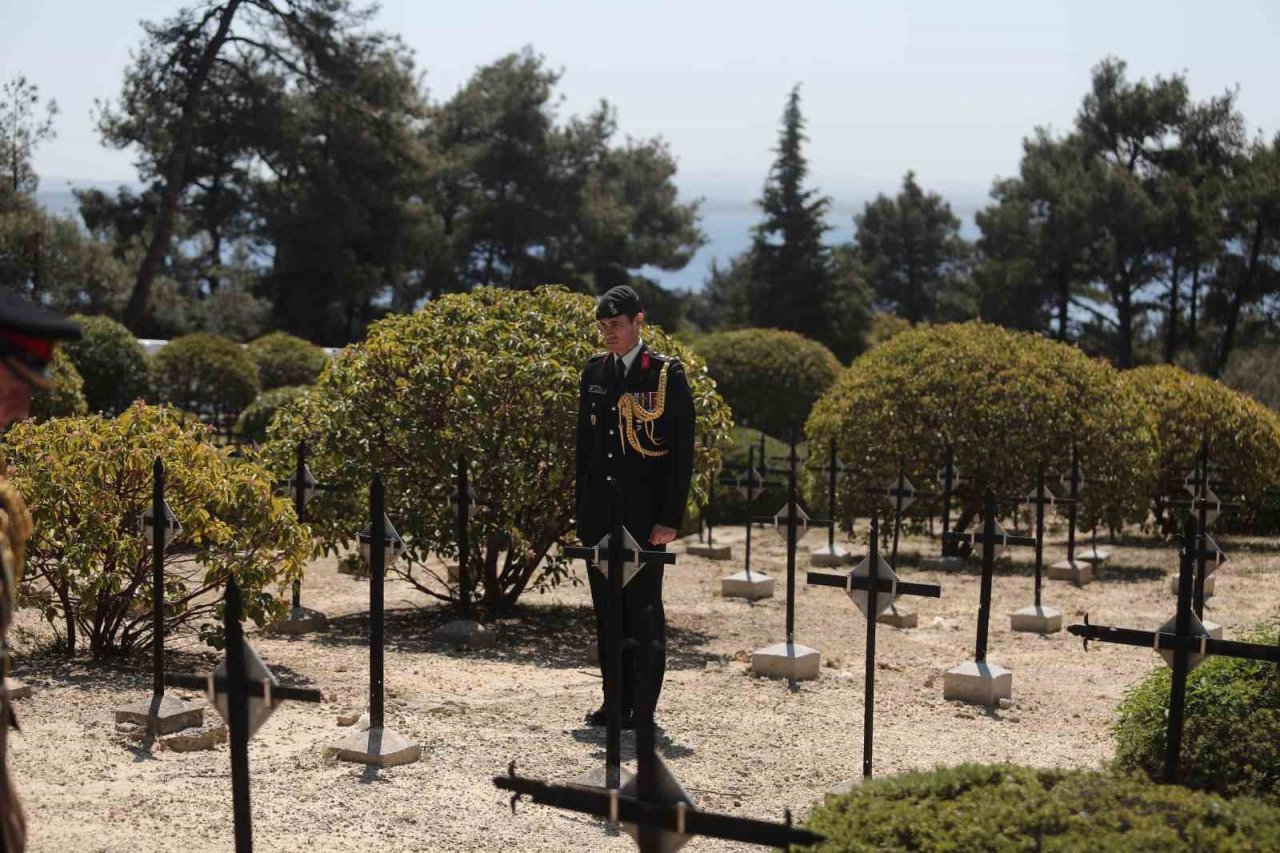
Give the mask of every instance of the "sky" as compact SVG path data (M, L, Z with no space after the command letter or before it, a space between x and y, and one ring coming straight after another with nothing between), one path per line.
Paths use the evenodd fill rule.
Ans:
M701 198L711 244L674 283L686 284L700 277L710 259L739 249L771 161L784 101L791 87L800 83L813 182L834 199L831 222L841 240L850 237L853 213L879 192L893 194L910 168L923 186L947 196L963 217L982 204L994 177L1016 173L1023 139L1038 125L1067 130L1088 88L1091 68L1108 54L1127 60L1131 78L1186 73L1193 97L1202 99L1239 86L1239 106L1252 130L1274 135L1280 124L1280 1L1044 0L892 3L872 0L757 2L523 0L468 0L456 3L386 0L373 25L399 34L414 51L431 97L442 100L454 93L479 65L530 45L561 71L562 114L584 113L605 98L617 108L621 133L639 138L662 136L678 159L681 195ZM138 20L163 18L184 4L170 0L0 0L0 82L24 74L60 105L57 139L40 148L35 162L48 190L65 189L67 182L132 180L130 152L102 148L91 115L95 100L115 97L131 50L142 39Z

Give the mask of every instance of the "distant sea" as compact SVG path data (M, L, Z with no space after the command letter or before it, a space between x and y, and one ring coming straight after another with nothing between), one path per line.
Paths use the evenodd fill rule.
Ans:
M756 189L751 188L738 198L722 195L705 197L702 205L700 226L708 241L684 268L675 272L650 268L643 271L668 289L700 291L709 275L713 258L724 268L731 259L750 247L752 228L762 220L761 211L749 200ZM81 188L97 188L113 195L119 182L92 180L52 178L42 182L36 198L50 213L75 215L79 208L68 184ZM827 242L833 245L850 241L853 235L853 215L862 209L868 198L851 204L834 205L827 218L831 229L827 234ZM953 211L961 220L961 233L966 239L975 240L978 235L973 213L986 201L969 193L965 198L952 198Z

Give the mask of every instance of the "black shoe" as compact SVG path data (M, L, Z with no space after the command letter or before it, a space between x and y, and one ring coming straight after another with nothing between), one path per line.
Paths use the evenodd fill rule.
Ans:
M623 715L620 728L625 731L634 731L636 727L636 716L634 712L628 712Z
M587 714L585 720L586 725L590 727L603 727L607 725L607 712L605 707L601 706L600 708Z

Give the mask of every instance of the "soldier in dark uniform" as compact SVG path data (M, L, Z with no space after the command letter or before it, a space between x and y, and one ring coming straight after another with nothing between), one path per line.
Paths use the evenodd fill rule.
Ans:
M56 340L80 338L80 329L60 315L42 308L10 291L0 289L0 428L29 416L32 391L49 388L49 368ZM26 845L25 819L5 761L9 727L17 728L17 722L10 703L8 677L8 650L5 643L13 612L17 584L22 575L26 541L31 533L31 518L22 496L0 475L0 853L22 853Z
M626 285L610 289L598 302L596 318L608 352L590 358L581 377L577 434L577 524L581 542L593 546L611 531L611 511L620 495L623 525L644 550L663 550L675 537L685 512L693 466L695 419L692 398L683 366L678 360L649 351L640 336L645 315L638 294ZM662 601L663 565L644 566L623 590L623 638L635 638L644 611L652 605L659 640L665 643L665 620ZM587 570L595 609L600 665L606 678L605 621L608 610L608 580L602 572ZM633 727L637 673L635 656L628 651L623 656L621 692L624 727ZM654 669L652 689L656 704L665 668L665 656ZM589 725L605 725L604 706L586 716Z

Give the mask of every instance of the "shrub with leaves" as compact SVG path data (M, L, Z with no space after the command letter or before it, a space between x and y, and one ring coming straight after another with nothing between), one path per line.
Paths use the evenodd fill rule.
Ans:
M230 339L206 333L193 333L175 339L156 353L152 360L152 379L160 401L171 404L183 410L213 419L237 415L257 396L259 385L257 368L245 349Z
M1280 680L1275 663L1210 656L1188 675L1186 713L1181 750L1179 783L1229 796L1249 795L1280 806ZM1141 773L1156 781L1163 777L1171 678L1169 668L1161 664L1129 691L1119 708L1114 728L1117 743L1115 759L1116 769ZM1280 632L1275 624L1247 635L1247 641L1268 644L1280 643Z
M715 380L717 388L731 408L736 421L778 437L785 437L790 429L800 429L815 402L835 380L841 368L839 361L825 346L794 332L774 329L754 328L701 335L692 343L695 350L706 360L708 373Z
M52 384L50 388L35 392L32 397L31 408L31 415L39 421L54 417L66 417L86 414L88 407L83 390L83 381L67 354L58 348L50 365Z
M82 329L83 337L79 340L66 342L59 347L65 349L84 381L84 393L90 411L113 415L125 410L135 399L146 399L150 391L148 369L145 353L140 343L127 328L113 319L103 316L74 315L71 319Z
M245 440L258 444L265 442L269 425L279 410L307 392L307 388L298 386L287 386L266 391L258 396L241 414L236 423L235 432Z
M1221 378L1226 385L1255 399L1275 411L1280 411L1280 372L1275 368L1280 362L1280 344L1273 343L1234 349Z
M1161 483L1180 483L1193 467L1203 439L1208 438L1211 459L1217 465L1217 473L1248 497L1255 497L1263 490L1280 484L1280 415L1253 399L1217 381L1171 366L1154 366L1134 369L1122 375L1145 407L1154 414L1158 473Z
M887 486L901 457L912 482L923 489L934 486L949 444L964 482L961 493L967 516L979 510L982 492L989 486L1005 499L1029 493L1041 463L1050 477L1069 468L1072 446L1077 447L1089 482L1082 494L1082 520L1087 524L1100 518L1114 524L1146 518L1154 471L1153 425L1134 390L1113 367L1068 345L978 322L911 329L857 358L813 409L805 431L817 465L824 464L832 437L848 475L840 484L838 514L846 525L885 501L860 493L860 488Z
M1089 771L967 764L925 772L910 772L869 781L833 801L816 807L806 825L827 837L827 842L808 849L816 853L941 850L1010 853L1017 851L1107 851L1111 853L1136 853L1140 851L1191 851L1206 852L1280 849L1280 809L1248 798L1230 800L1181 788Z
M14 483L30 502L36 533L28 545L27 576L47 583L53 595L47 603L35 602L56 632L60 647L70 654L85 644L95 656L128 651L151 644L152 556L150 539L139 533L138 518L152 500L152 463L159 456L166 464L166 498L184 529L165 551L165 632L209 618L209 636L221 636L215 616L220 606L219 588L233 573L245 594L246 616L261 625L285 612L270 588L298 577L311 549L311 539L295 519L290 501L272 495L273 476L249 458L232 457L212 445L208 428L179 411L137 404L113 419L91 416L15 424L6 437L6 454Z
M291 386L304 386L314 384L327 360L324 350L303 339L284 332L274 332L252 341L247 348L249 356L257 367L262 391Z
M297 441L306 438L316 479L348 487L346 491L318 495L308 507L308 519L330 548L345 547L366 524L368 485L375 471L385 475L388 514L408 545L408 554L391 568L424 592L444 600L456 600L457 588L425 561L434 553L456 559L455 508L450 505L457 459L463 455L472 466L472 483L488 505L471 526L469 561L486 614L506 612L527 588L544 588L566 578L567 564L552 553L552 547L569 539L573 529L577 398L580 374L588 357L601 350L594 327L594 299L556 287L543 287L531 292L484 288L435 300L415 314L394 316L373 324L364 343L349 346L332 360L315 387L275 416L263 454L278 473L291 470ZM699 359L655 327L647 325L643 337L653 350L682 358L696 407L698 441L693 493L701 496L731 427L729 413ZM710 436L711 448L703 447L702 436Z

